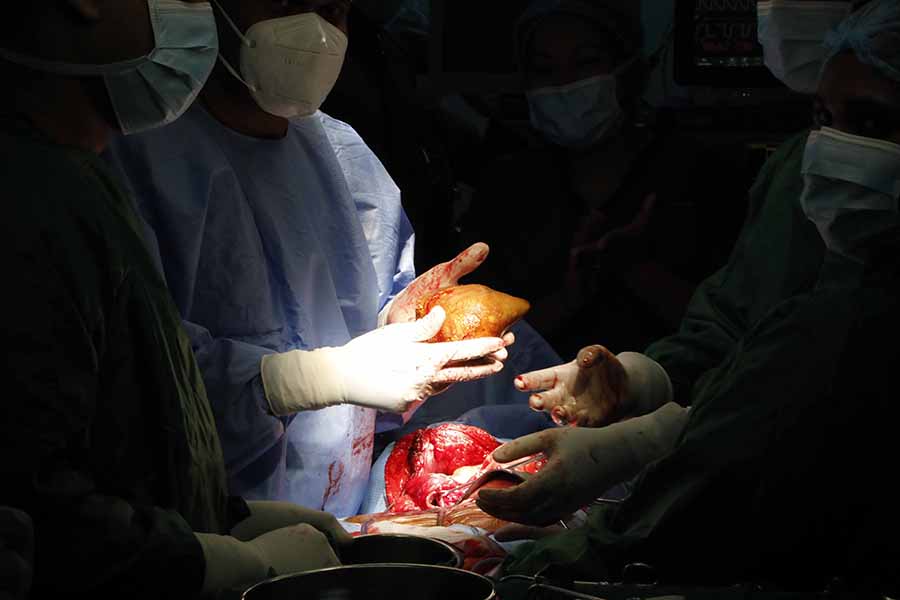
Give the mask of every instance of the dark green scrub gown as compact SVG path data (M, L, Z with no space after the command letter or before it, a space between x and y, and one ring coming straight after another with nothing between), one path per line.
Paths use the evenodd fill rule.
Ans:
M0 427L0 504L22 508L34 518L36 533L34 598L93 593L94 597L147 598L191 597L200 589L204 574L203 554L191 531L226 533L230 524L221 450L201 376L164 283L144 248L132 204L95 155L47 143L26 126L4 123L0 131L0 187L5 217L0 222L0 258L4 280L2 295L3 394Z
M865 268L824 252L821 241L808 239L817 232L799 211L797 177L787 170L803 151L799 139L782 149L782 169L767 165L754 196L768 189L736 248L731 264L700 288L681 333L656 345L650 352L672 375L682 402L692 406L688 423L675 451L645 469L636 480L634 493L622 506L595 508L587 526L521 549L506 565L507 572L535 573L551 565L583 580L617 579L628 562L649 562L663 581L704 585L770 581L783 588L821 590L833 576L894 592L900 587L900 494L895 483L896 431L900 409L895 346L900 334L900 246L895 239L875 252L876 259Z
M808 131L785 142L764 166L749 194L749 212L747 221L727 265L700 285L694 295L678 332L650 346L645 353L665 367L673 383L676 401L683 405L690 405L694 387L713 368L720 364L751 328L781 302L797 294L809 291L818 278L824 255L824 246L814 225L807 219L799 203L803 182L800 172Z

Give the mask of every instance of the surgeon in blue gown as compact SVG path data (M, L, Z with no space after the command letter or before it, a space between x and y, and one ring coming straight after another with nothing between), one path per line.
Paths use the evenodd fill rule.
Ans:
M389 405L398 376L393 372L412 348L437 345L383 343L391 329L415 318L410 313L418 295L453 283L476 268L488 255L482 244L414 280L413 233L401 206L399 188L352 128L317 111L339 73L346 43L346 0L314 0L287 5L253 0L220 0L215 4L221 48L221 61L193 109L169 129L116 141L108 158L129 182L147 226L147 237L183 317L208 388L224 450L231 492L253 499L286 500L345 516L357 513L369 477L375 429L400 426L432 394L456 417L474 403L518 403L523 414L527 414L527 396L515 391L508 373L503 386L462 383L498 372L507 350L489 339L453 351L458 357L482 359L460 365L443 360L435 378L422 382L411 401ZM525 324L518 330L527 347L541 347L534 360L517 357L517 369L528 370L556 364L560 359ZM408 366L424 358L413 355Z

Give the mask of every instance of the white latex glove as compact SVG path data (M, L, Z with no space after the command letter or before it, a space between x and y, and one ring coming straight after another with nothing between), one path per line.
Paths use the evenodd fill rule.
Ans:
M486 489L479 492L477 503L482 510L496 517L516 523L543 526L553 524L589 504L612 486L632 478L649 463L663 456L673 448L686 422L688 410L671 402L650 414L600 428L561 428L542 431L510 442L495 450L493 457L497 462L506 463L541 452L548 456L548 462L541 470L521 484L507 489Z
M673 397L672 385L664 369L656 362L642 354L626 352L614 357L604 346L594 345L582 349L575 360L566 364L521 375L513 382L518 391L542 391L531 396L529 402L533 410L549 412L558 423L590 427L597 427L629 417L646 414L671 401Z
M261 366L263 383L272 414L280 416L347 403L400 414L446 388L446 384L477 380L500 372L504 364L493 355L504 350L505 342L499 338L485 338L443 343L427 343L440 329L446 316L442 307L437 307L424 318L413 322L390 325L363 335L338 348L324 348L312 351L296 351L264 357Z
M430 296L441 289L458 285L460 279L476 270L486 259L489 253L489 245L482 243L475 243L450 261L436 265L418 277L399 293L379 314L379 327L387 324L402 323L414 321L416 317L416 307L421 298Z
M232 536L242 541L249 541L269 532L293 525L304 524L310 525L323 534L328 540L333 548L339 549L353 541L351 537L332 514L308 508L290 502L260 501L247 501L251 515L236 525L230 532Z
M214 593L240 586L249 586L271 577L336 566L340 564L326 537L310 525L303 524L278 529L244 542L230 536L194 533L202 547L206 564L205 576L202 590L204 594Z
M0 599L11 599L18 600L26 598L31 584L32 576L33 548L33 527L31 519L26 513L9 507L0 507Z
M383 308L378 318L378 328L387 324L404 323L414 321L416 317L416 308L420 299L429 297L439 290L459 285L459 280L477 269L488 258L489 248L487 244L479 242L474 244L456 256L453 260L436 265L418 277ZM402 422L406 424L424 401L420 401L410 405L402 415ZM505 348L490 357L502 362L509 358ZM506 346L515 344L515 336L511 331L503 335ZM452 384L445 384L435 387L432 396L447 390Z

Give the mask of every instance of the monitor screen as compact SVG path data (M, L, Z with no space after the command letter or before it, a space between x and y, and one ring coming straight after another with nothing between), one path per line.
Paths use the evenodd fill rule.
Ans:
M763 51L757 38L756 0L678 0L676 5L675 40L675 81L682 85L703 85L715 87L771 87L781 85L769 72L763 62Z

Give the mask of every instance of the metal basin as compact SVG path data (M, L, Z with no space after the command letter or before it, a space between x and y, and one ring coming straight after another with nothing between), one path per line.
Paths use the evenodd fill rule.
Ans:
M392 564L399 563L421 565L445 566L459 568L463 563L463 555L452 546L442 541L416 536L396 534L371 534L356 537L350 545L340 551L341 562L345 565L357 565L378 563L383 564Z
M339 567L280 577L257 584L242 595L243 600L496 600L493 583L483 576L449 567L395 564L371 564Z

